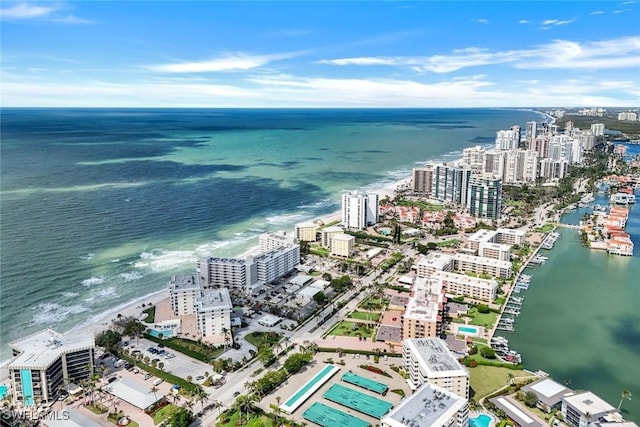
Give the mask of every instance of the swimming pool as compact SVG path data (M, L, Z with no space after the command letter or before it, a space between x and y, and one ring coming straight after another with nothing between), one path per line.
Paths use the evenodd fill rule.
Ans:
M167 338L172 336L173 332L172 330L163 330L159 331L154 329L150 329L149 332L150 335L154 337L159 338L159 336L161 333L163 338Z
M8 386L3 384L4 385L0 385L0 400L4 399L4 398L8 393Z
M478 329L474 327L464 326L459 326L458 329L459 332L461 332L473 334L478 334Z
M484 414L482 414L477 417L469 419L469 426L472 427L488 427L493 419L488 415Z

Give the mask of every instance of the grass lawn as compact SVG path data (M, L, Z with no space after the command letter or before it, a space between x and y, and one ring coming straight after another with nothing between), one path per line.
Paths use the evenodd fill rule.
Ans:
M350 336L355 337L359 336L373 338L373 328L367 327L365 325L351 322L347 321L342 321L332 328L326 335L346 336Z
M173 404L169 404L156 411L153 415L153 420L155 425L157 425L164 420L170 417L173 413L173 412L177 410L177 406Z
M153 323L155 320L155 313L156 307L154 306L152 306L148 308L144 310L143 309L143 313L146 313L147 315L143 320L148 323Z
M352 318L361 320L365 320L369 321L376 322L380 319L380 314L378 313L374 313L360 312L356 311L349 314L349 317Z
M497 320L498 314L493 312L486 313L479 313L476 307L472 307L468 310L467 317L471 317L472 320L470 322L471 325L483 326L488 328L495 324L496 320Z
M259 415L251 415L252 418L249 419L247 423L243 424L244 426L251 427L271 427L273 424L273 420L265 415L257 416ZM236 427L239 414L237 411L232 414L227 423L222 423L222 418L219 418L216 427Z
M504 297L497 297L493 303L501 306L506 302L506 298Z
M246 334L244 338L250 343L259 348L266 345L270 347L274 345L280 341L281 337L280 335L274 332L252 332L254 333Z
M388 301L387 299L383 298L379 298L369 297L361 302L359 305L360 308L370 309L373 310L377 309L381 309L385 307ZM371 303L370 307L366 304Z
M438 242L436 243L438 247L457 247L461 244L461 240L455 239L445 240L447 241Z
M546 233L551 231L556 227L552 224L550 224L548 223L541 227L534 229L533 231L537 232Z
M328 257L330 253L329 249L323 247L319 245L311 245L309 248L309 252L314 255L316 255L322 257Z
M508 384L509 379L508 374L511 373L516 377L516 382L519 377L530 377L534 376L523 371L515 370L511 370L507 368L480 365L469 369L470 375L470 385L475 393L474 398L476 402L481 398L491 393Z

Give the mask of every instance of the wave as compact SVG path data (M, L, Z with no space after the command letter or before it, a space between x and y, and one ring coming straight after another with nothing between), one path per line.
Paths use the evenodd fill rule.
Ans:
M81 282L83 286L88 287L101 284L105 282L105 278L103 276L99 276L97 277L92 277L88 279L86 279Z
M89 308L79 305L64 306L56 303L41 303L31 309L37 312L33 316L31 322L32 325L48 325L61 322L66 319L70 315L89 311Z
M301 219L308 217L308 216L301 213L293 213L291 214L285 214L277 215L266 218L265 222L269 224L276 225L285 224L289 224Z
M95 253L89 253L87 254L80 257L80 258L84 260L91 260L95 257Z
M71 291L62 293L63 296L68 298L72 298L80 295L79 293L75 292L69 292Z
M146 273L145 273L141 271L129 271L131 272L127 272L119 274L118 277L124 281L125 283L140 279L146 276Z

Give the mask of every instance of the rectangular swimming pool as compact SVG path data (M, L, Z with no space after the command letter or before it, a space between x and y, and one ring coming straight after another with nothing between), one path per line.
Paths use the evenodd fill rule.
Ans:
M299 389L284 403L279 408L288 413L292 413L335 374L341 369L334 365L330 364L326 366Z
M474 334L478 334L478 329L474 327L464 326L458 326L458 331L461 332L469 333Z

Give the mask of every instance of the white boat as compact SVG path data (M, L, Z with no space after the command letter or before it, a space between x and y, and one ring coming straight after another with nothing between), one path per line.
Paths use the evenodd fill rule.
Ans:
M610 202L616 204L633 204L636 202L635 195L631 194L623 193L616 193L610 196Z

